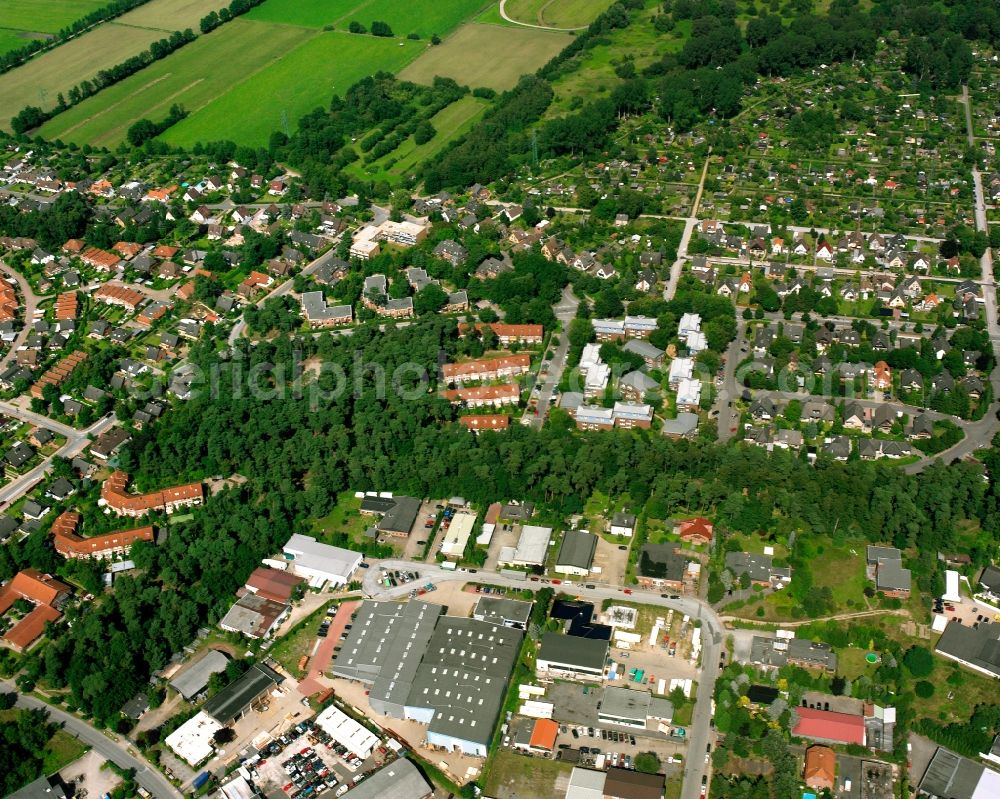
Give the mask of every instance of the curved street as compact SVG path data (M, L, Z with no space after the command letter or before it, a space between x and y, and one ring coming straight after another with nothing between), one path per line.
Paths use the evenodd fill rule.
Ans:
M4 369L16 355L18 348L23 345L31 331L31 321L38 304L41 298L34 293L26 279L17 271L7 265L4 261L0 260L0 270L9 277L15 280L22 298L22 327L7 353L0 359L0 370Z
M499 9L499 13L503 20L511 24L534 29L561 32L572 32L587 29L588 25L569 28L563 28L523 22L512 18L506 13L506 4L507 0L500 0Z
M51 706L32 696L18 693L17 707L28 709L43 709L48 713L51 720L58 723L79 740L121 768L135 769L135 781L156 799L181 799L182 794L136 750L113 734L100 731L78 718L57 707ZM0 686L6 691L16 691L14 684L9 681L0 681Z

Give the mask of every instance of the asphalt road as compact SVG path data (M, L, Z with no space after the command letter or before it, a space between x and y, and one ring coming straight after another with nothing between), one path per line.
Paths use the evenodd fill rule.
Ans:
M22 299L22 315L23 325L8 351L0 360L0 370L6 367L14 358L19 347L24 343L31 331L31 323L40 298L33 292L25 278L18 272L10 267L0 259L0 271L16 280Z
M116 420L113 415L102 418L86 429L77 430L11 403L0 402L0 412L54 431L66 437L66 443L52 455L42 461L39 465L0 488L0 510L15 502L49 472L54 457L73 458L80 454L90 442L90 435L98 436L112 426Z
M677 599L669 599L656 592L634 589L626 596L623 588L596 583L574 584L561 586L566 592L597 602L612 599L635 602L672 609L701 621L703 647L697 698L687 736L688 748L681 799L699 799L702 776L711 771L705 757L706 749L713 736L710 724L712 716L711 708L725 634L722 622L710 605L696 597L682 595ZM376 599L397 599L407 596L413 588L412 583L386 588L377 580L380 566L390 570L419 570L421 583L428 580L435 583L472 581L518 589L540 585L482 569L475 572L445 570L438 566L402 560L371 561L363 580L363 592L366 597ZM433 602L432 592L424 597ZM594 589L587 588L586 584L594 584Z
M535 427L542 427L550 407L550 398L554 395L565 369L569 346L569 324L575 316L580 301L573 292L571 285L567 285L564 289L560 302L553 307L555 315L563 325L559 337L559 345L553 350L553 357L548 367L547 375L540 386L536 404L537 414L529 406L521 419L527 419L529 424Z
M63 728L85 744L122 768L135 769L136 781L156 799L181 799L182 795L170 782L135 750L121 741L116 735L99 731L83 721L69 714L57 707L51 706L32 696L18 694L17 707L32 709L44 709L49 715L51 721L61 724ZM0 684L5 691L16 691L14 684L3 680Z

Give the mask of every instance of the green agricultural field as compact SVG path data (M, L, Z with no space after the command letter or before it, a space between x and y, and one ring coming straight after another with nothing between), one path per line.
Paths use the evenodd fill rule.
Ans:
M98 8L106 5L105 0L4 0L0 5L0 28L8 28L23 31L55 33Z
M154 0L122 16L117 21L124 25L157 29L169 32L191 28L195 33L199 32L199 21L208 13L228 5L228 0L165 0Z
M333 94L342 94L355 82L379 70L395 72L418 56L427 44L325 31L286 54L252 77L236 85L166 132L161 138L170 144L188 146L200 141L227 139L250 145L265 145L271 133L282 128L282 113L287 119L289 131L294 130L297 120L316 107L327 107ZM293 27L273 26L274 30L301 30ZM248 108L255 109L252 114L245 113Z
M475 14L484 6L484 0L271 0L248 13L248 17L260 20L318 28L333 24L338 29L346 29L351 21L361 22L367 29L373 21L383 21L389 24L395 35L400 36L416 33L426 38L433 34L444 35Z
M563 28L584 28L612 4L612 0L509 0L504 7L509 18L529 24Z
M489 105L486 101L472 96L465 96L440 111L430 120L437 133L432 140L422 145L417 145L412 135L394 151L370 165L359 167L360 162L356 162L350 167L356 174L376 180L397 180L406 176L422 162L438 153L451 141L467 132L480 117Z
M514 86L522 75L534 72L571 43L570 34L519 27L507 27L477 24L466 24L439 46L430 49L400 73L399 78L423 84L430 84L435 76L449 77L464 85L505 90Z
M88 99L58 116L42 127L41 134L47 138L112 147L124 140L128 127L139 118L163 119L172 104L179 103L193 113L241 82L249 80L312 36L307 30L290 26L278 26L238 19L217 29L142 71ZM250 104L230 121L233 135L239 132L234 126L248 122L256 105Z
M319 28L333 23L364 4L361 0L267 0L269 1L251 10L246 16L250 19Z
M11 120L25 105L35 105L48 109L55 107L58 93L66 93L74 85L85 79L92 77L100 70L113 66L147 48L152 42L164 37L162 31L128 27L115 22L103 24L83 35L32 59L26 64L0 76L0 128L9 129Z

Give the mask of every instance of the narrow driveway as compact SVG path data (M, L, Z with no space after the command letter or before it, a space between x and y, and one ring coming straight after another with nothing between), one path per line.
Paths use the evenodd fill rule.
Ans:
M530 406L524 413L522 420L527 419L526 423L536 427L541 427L548 413L551 399L560 383L566 364L569 345L569 325L575 316L580 301L573 292L571 285L567 285L564 289L559 303L553 307L554 313L561 323L561 330L558 335L559 343L555 349L544 380L539 389L536 408L538 413L533 414Z

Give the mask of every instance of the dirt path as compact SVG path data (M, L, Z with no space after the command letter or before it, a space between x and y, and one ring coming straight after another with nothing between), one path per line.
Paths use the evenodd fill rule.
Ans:
M543 24L535 24L523 22L512 18L506 13L506 4L507 0L500 0L499 11L501 18L505 21L515 25L534 29L561 32L569 32L582 30L586 30L589 26L582 26L567 28L550 26ZM544 10L555 0L549 0L537 13L538 20L542 23L542 17Z
M764 625L778 625L782 627L797 627L821 621L834 621L884 615L911 617L910 611L906 609L878 609L874 610L837 614L820 618L791 621L781 621L750 619L736 616L720 616L720 620L727 624L734 622L739 622Z

